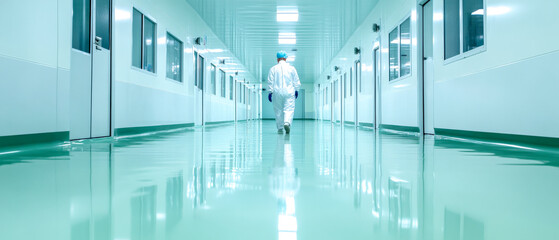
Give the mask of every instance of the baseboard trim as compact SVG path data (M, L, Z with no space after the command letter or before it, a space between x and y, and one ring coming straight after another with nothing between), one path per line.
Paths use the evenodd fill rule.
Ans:
M559 138L544 137L536 136L509 134L500 133L484 132L464 130L449 129L439 128L435 128L435 134L437 135L453 137L465 138L479 140L485 140L500 141L520 143L538 145L557 147L559 146Z
M404 126L396 125L381 124L380 127L380 129L384 129L397 131L410 132L415 133L419 133L420 131L419 127Z
M359 126L361 127L374 128L375 126L373 123L359 122Z
M69 141L69 137L70 135L69 131L63 131L61 132L52 132L46 133L28 134L18 135L4 136L0 137L0 148L7 147L12 147L31 144L39 144L60 142Z
M209 126L216 125L227 124L234 123L234 120L229 120L231 121L223 121L209 122L204 123Z
M152 126L136 127L123 128L119 128L115 129L115 137L141 134L151 132L163 131L177 129L181 128L194 127L194 123L189 123L185 124L163 125Z

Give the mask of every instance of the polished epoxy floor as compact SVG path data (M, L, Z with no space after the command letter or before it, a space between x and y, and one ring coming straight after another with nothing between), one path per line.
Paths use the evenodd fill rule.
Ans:
M557 149L418 137L387 132L382 133L312 121L294 122L291 136L277 135L273 121L258 121L239 124L210 127L116 139L101 139L78 142L56 147L40 146L6 150L0 154L0 239L13 240L41 239L150 240L170 239L217 240L374 239L463 240L516 239L559 239L559 153Z

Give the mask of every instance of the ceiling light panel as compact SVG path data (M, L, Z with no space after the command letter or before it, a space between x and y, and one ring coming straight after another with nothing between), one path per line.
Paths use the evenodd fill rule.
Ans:
M297 40L296 38L296 34L294 33L279 33L279 38L278 36L279 42L279 44L296 44Z
M277 9L277 21L280 22L298 22L299 18L299 14L298 9L297 7L287 6L278 6Z

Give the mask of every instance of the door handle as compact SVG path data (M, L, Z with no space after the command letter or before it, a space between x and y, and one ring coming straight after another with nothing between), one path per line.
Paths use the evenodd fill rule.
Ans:
M101 44L102 46L102 38L98 36L96 36L94 42L96 50L97 50L101 51L102 49Z
M102 45L102 38L98 36L96 36L95 39L95 45L99 46Z

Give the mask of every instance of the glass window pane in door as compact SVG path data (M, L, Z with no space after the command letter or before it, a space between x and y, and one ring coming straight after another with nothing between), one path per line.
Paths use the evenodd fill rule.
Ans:
M484 45L484 18L485 12L484 7L483 0L463 0L463 40L464 45L463 48L463 52L469 51Z
M101 47L105 48L110 50L110 21L111 11L110 0L96 0L96 10L95 8L96 14L96 37L100 37L102 41L101 42Z
M399 42L398 35L398 28L396 28L391 32L389 34L389 80L393 80L398 78L399 77L399 73L398 56L399 56L398 51Z
M167 33L167 51L166 70L166 74L167 78L182 82L182 49L183 43L171 34Z
M234 96L234 90L233 92L234 86L234 81L233 76L230 76L229 86L230 88L230 92L229 94L230 100L233 100Z
M91 4L90 0L73 0L73 6L72 45L73 48L90 54L90 24Z
M220 70L221 78L221 96L224 98L226 98L226 73L222 70Z
M460 54L460 13L459 0L444 0L444 35L445 55L445 59L451 58Z
M351 68L349 73L350 79L349 86L350 84L349 89L350 96L353 96L353 68Z
M217 67L216 69L215 65L211 64L211 92L213 95L217 95L216 77L217 71Z
M405 76L411 74L411 18L407 18L400 26L400 67L401 71L400 76Z
M155 73L156 49L157 44L156 39L156 24L148 18L144 17L144 38L143 65L143 69Z
M138 11L135 8L133 11L133 15L132 38L132 66L139 68L142 68L142 28L143 14Z
M198 83L197 85L200 90L204 90L204 83L205 65L204 58L200 55L198 55L198 64L197 62L198 70L198 74L197 72L198 80L197 78Z

